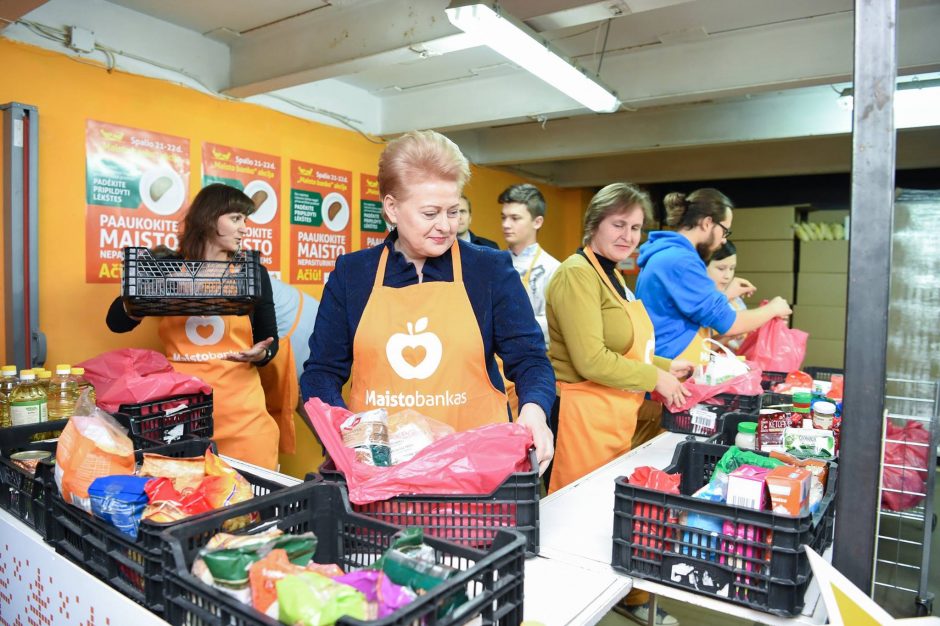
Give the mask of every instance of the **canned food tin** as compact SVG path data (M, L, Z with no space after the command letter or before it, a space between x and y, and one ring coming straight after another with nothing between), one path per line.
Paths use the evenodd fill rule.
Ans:
M48 460L52 458L52 453L48 451L38 450L27 450L11 454L9 458L13 464L31 474L35 474L38 463L44 460Z

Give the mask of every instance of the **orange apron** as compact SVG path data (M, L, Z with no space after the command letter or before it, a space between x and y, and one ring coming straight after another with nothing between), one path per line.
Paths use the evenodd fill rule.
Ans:
M299 399L299 384L293 348L290 340L298 325L302 315L304 299L301 295L297 312L292 326L288 332L280 338L278 351L272 360L258 370L262 386L265 394L266 408L279 427L279 453L294 454L296 449L294 413Z
M636 425L638 411L644 400L645 392L620 390L589 381L566 383L558 381L560 403L558 435L549 491L554 492L630 450L631 442ZM653 325L641 301L629 302L622 297L600 266L592 250L585 245L585 254L604 282L622 304L633 328L634 340L623 356L644 363L651 363L655 345Z
M247 316L175 316L162 318L159 325L159 335L164 344L168 359L178 371L198 377L213 388L214 437L220 453L272 470L277 468L278 426L265 408L265 400L257 368L249 363L229 361L220 358L226 354L247 350L253 345L251 323Z
M704 339L711 338L711 332L709 329L702 327L697 332L690 342L675 359L689 361L694 365L707 364L709 352L704 343Z
M454 282L421 283L400 288L385 287L383 283L389 249L383 248L372 291L354 336L349 409L356 412L383 407L391 413L404 409L413 409L424 415L448 424L460 432L483 425L507 422L506 396L492 385L486 369L482 336L462 279L462 267L458 244L454 242L452 250Z

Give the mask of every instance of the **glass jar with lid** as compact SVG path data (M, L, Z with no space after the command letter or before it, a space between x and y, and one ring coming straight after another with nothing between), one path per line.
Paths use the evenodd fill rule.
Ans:
M756 432L758 424L755 422L740 422L737 427L737 433L735 437L735 446L741 449L752 450L756 450Z

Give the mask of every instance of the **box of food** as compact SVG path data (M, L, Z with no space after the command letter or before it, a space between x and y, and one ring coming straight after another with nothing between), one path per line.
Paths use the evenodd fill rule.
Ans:
M803 468L786 465L781 465L770 471L765 478L769 495L771 510L775 513L798 517L808 514L811 472Z
M727 503L732 506L738 506L758 510L766 509L767 497L765 486L765 479L769 472L766 468L750 465L742 465L733 471L728 477L727 496Z

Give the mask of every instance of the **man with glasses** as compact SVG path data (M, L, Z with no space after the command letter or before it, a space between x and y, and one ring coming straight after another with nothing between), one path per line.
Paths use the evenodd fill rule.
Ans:
M666 223L676 231L657 231L650 234L649 239L639 250L638 264L641 269L637 283L636 295L644 304L654 325L656 355L673 359L678 358L698 363L706 361L702 340L714 330L717 335L735 335L753 331L774 317L788 317L792 311L785 300L777 296L763 307L737 312L727 305L730 298L754 293L756 287L743 278L735 278L724 293L719 290L706 272L706 264L713 253L724 244L732 232L733 206L730 200L718 190L705 188L689 194L672 193L665 196Z

